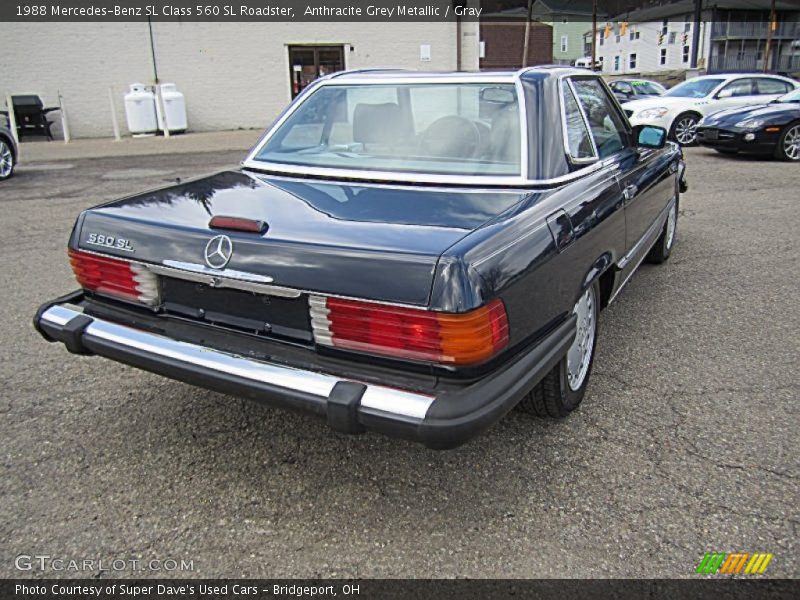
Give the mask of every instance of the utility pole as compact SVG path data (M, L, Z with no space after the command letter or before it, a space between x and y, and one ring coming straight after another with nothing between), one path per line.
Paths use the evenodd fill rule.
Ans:
M691 60L690 65L691 69L697 69L698 65L698 59L700 40L700 28L702 13L702 0L695 0L694 20L692 33L692 37ZM709 68L707 64L705 68Z
M522 62L522 66L523 68L528 66L528 56L530 40L530 35L532 12L533 5L536 0L528 0L527 9L527 16L525 25L524 44Z
M776 23L775 0L772 0L771 5L771 10L768 24L766 45L763 70L765 73L769 71L771 60L772 49L773 31L776 27L777 23Z
M592 0L592 70L593 72L597 63L597 0Z

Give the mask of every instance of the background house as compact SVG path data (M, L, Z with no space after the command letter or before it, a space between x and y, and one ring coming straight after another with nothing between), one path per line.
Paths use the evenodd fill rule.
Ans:
M694 0L678 0L620 14L598 25L596 52L603 65L603 72L610 75L653 74L686 70L690 67L693 48ZM766 50L770 0L703 0L698 49L698 68L710 73L736 71L763 70ZM770 70L777 72L800 72L800 3L792 0L776 0L777 27L773 34Z
M571 64L577 59L586 56L584 49L584 34L586 30L587 22L591 27L592 11L592 0L536 0L533 6L532 19L551 26L553 31L552 62L556 64ZM603 7L598 7L598 19L604 19Z
M319 75L338 70L371 67L395 67L422 70L478 70L478 23L474 21L452 22L249 22L227 23L218 22L164 21L152 22L153 46L147 21L133 22L76 23L72 22L0 23L0 39L6 54L0 64L0 100L8 94L39 94L48 106L57 104L59 92L64 98L72 137L109 137L113 132L109 94L110 86L122 131L126 132L123 96L129 85L136 82L154 83L154 59L161 82L174 82L185 96L189 128L194 131L266 127L300 89ZM61 128L56 118L54 133Z

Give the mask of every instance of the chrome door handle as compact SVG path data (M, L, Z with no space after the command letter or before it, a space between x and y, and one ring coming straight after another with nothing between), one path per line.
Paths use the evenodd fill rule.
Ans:
M638 190L637 186L633 185L627 185L623 190L623 196L626 201L629 202L633 199L636 194Z

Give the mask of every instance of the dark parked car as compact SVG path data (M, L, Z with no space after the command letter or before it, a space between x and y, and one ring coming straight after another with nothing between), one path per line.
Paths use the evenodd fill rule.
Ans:
M618 79L609 83L609 87L620 102L621 103L639 99L661 96L666 92L666 88L657 82L640 79Z
M613 299L645 258L657 263L667 259L673 246L684 167L681 151L658 127L631 128L602 79L582 69L531 68L516 72L458 74L351 72L321 78L297 97L242 164L242 168L115 201L82 212L69 241L69 257L81 289L40 307L34 325L47 340L63 342L72 353L100 355L191 383L317 414L337 431L353 433L370 430L420 441L434 448L454 447L481 432L517 405L541 416L564 417L577 407L585 393L594 355L599 311Z
M697 129L698 143L704 146L712 148L722 153L735 154L739 152L746 153L772 155L779 159L790 161L800 161L800 89L788 93L767 104L763 104L713 113L699 122Z
M0 125L0 181L7 179L12 176L17 162L18 152L18 147L12 134L11 130L4 126Z

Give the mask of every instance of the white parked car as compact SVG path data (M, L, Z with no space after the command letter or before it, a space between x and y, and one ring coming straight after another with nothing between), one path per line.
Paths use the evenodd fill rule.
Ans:
M659 97L630 101L622 105L632 125L651 125L663 127L669 132L669 138L683 145L693 145L696 141L696 127L699 120L708 115L723 110L758 104L766 104L781 95L800 87L800 83L785 77L766 74L720 74L697 77L678 84Z

